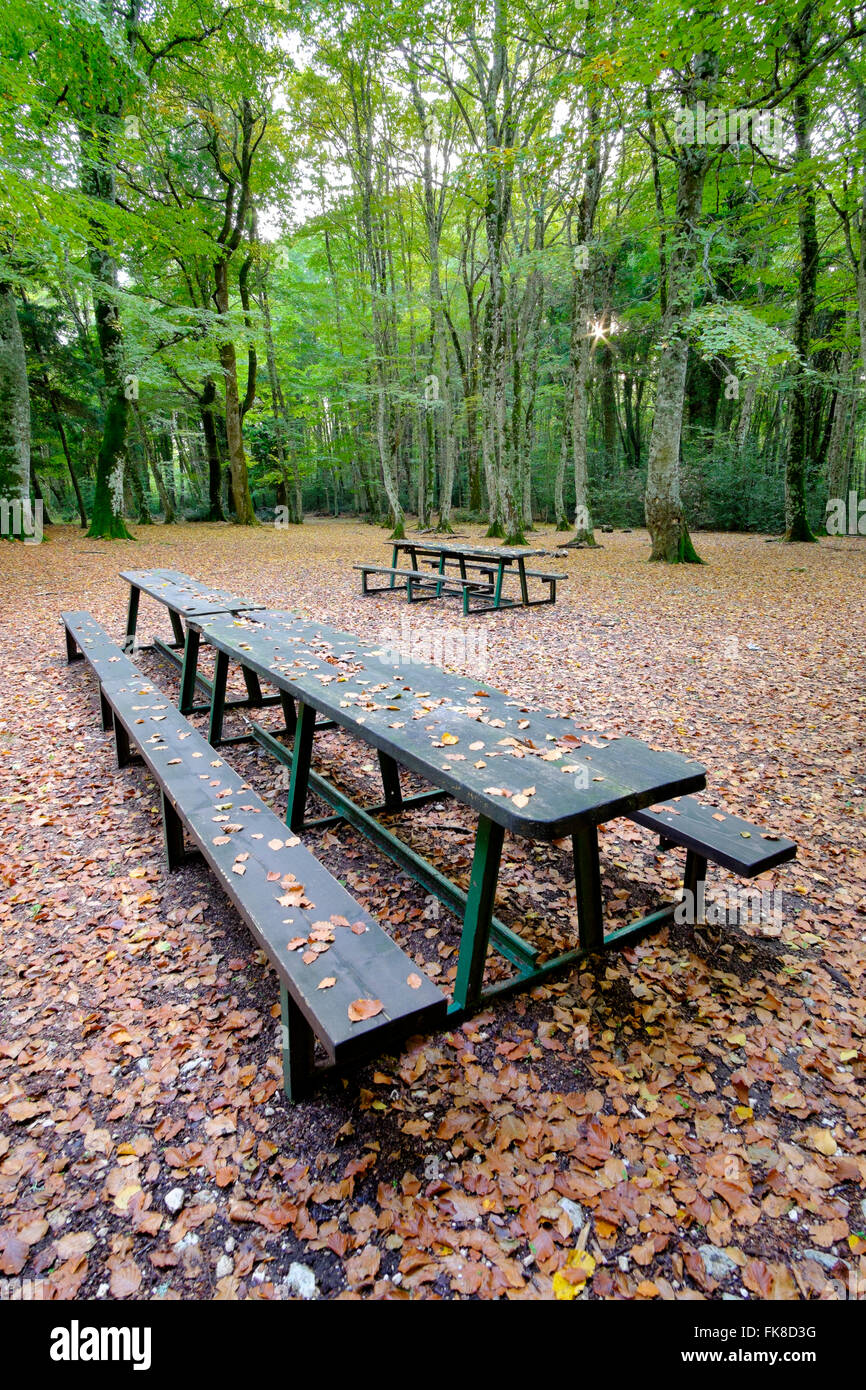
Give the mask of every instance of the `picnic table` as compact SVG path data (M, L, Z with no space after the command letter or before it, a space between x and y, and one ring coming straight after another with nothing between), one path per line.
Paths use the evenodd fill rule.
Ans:
M291 751L270 731L253 722L249 735L291 768L286 821L294 832L344 821L354 826L463 918L452 1013L463 1014L494 994L531 985L590 951L621 945L669 920L677 904L666 904L644 918L604 935L598 825L705 786L705 769L696 761L652 748L633 738L611 738L578 728L572 719L548 710L532 709L485 683L457 677L425 662L396 667L386 651L343 632L292 613L263 612L192 619L190 628L217 650L211 702L210 742L221 744L229 662L235 662L279 689L293 703L285 732L294 737ZM505 832L546 843L570 835L574 852L579 946L538 965L538 951L493 915ZM447 795L478 814L469 889L465 893L390 831L382 818ZM319 717L376 749L385 797L379 806L363 807L312 768L312 751ZM482 982L488 943L515 965L516 975L484 992ZM400 767L426 779L433 791L403 798ZM305 803L310 789L335 812L312 823L305 820Z
M194 693L197 684L210 695L210 682L198 673L199 638L197 632L190 632L190 620L223 613L232 613L262 609L265 605L227 591L208 586L183 573L167 569L121 571L120 576L130 587L127 616L125 649L129 651L135 646L140 600L142 592L167 608L175 641L171 644L156 636L152 646L181 668L181 686L179 708L183 714L207 712L209 706L195 706ZM257 680L246 679L249 699L241 704L264 704Z
M406 539L392 542L391 566L364 564L356 566L362 573L362 593L369 595L394 589L405 581L409 602L440 598L445 592L462 594L464 614L495 611L505 607L532 606L556 602L556 582L565 578L564 574L527 568L527 562L551 554L548 549L510 546L493 547L470 542L450 541L435 542ZM503 594L504 579L513 575L519 580L519 599ZM547 585L547 595L540 598L530 598L529 578ZM384 575L389 582L374 588L369 586L369 574ZM400 568L400 555L408 556L410 568ZM477 601L470 607L470 599Z

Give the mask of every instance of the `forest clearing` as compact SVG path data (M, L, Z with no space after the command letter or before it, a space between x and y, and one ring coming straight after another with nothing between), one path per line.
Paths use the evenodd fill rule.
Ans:
M256 1304L390 1301L588 1303L603 1321L600 1347L615 1348L625 1325L659 1372L697 1358L702 1337L739 1338L723 1361L847 1363L859 1348L847 1304L866 1298L864 609L866 593L866 7L829 0L747 0L740 7L604 0L16 0L0 14L0 542L4 688L0 719L0 1303L22 1310L44 1362L124 1361L139 1370L248 1375Z
M142 543L96 542L59 528L38 551L22 546L4 551L7 695L2 725L6 1007L2 1035L3 1275L44 1280L58 1298L277 1298L296 1295L313 1276L321 1296L552 1298L556 1275L583 1228L595 1270L586 1286L590 1298L820 1298L864 1274L863 929L862 613L866 551L859 540L791 548L754 537L702 534L707 567L660 571L645 564L646 534L607 535L598 552L572 551L557 606L454 621L475 636L455 668L571 714L583 727L625 733L702 759L719 802L796 838L799 857L758 884L779 912L738 927L729 907L740 886L718 871L707 889L724 904L724 926L677 926L511 1001L330 1083L294 1108L281 1103L276 978L202 867L165 871L153 786L136 767L116 771L109 737L98 732L92 682L63 662L59 610L84 604L113 631L121 630L125 596L117 568L157 564L244 586L260 600L340 623L349 609L359 634L395 641L408 611L417 641L446 622L393 596L360 601L351 563L376 547L369 526L313 519L295 532L207 525L153 528ZM309 834L314 851L437 980L453 978L458 921L346 827ZM531 851L509 838L498 910L548 947L573 927L574 890L568 845ZM682 866L658 854L652 835L620 819L602 836L606 913L631 917L649 893L675 888ZM408 816L406 830L458 877L467 873L472 819L450 804ZM287 795L279 767L260 750L229 750L252 786L281 812ZM322 736L325 757L339 781L370 791L373 770ZM142 653L141 665L172 693L177 683L157 654ZM142 640L166 625L155 605L142 604Z

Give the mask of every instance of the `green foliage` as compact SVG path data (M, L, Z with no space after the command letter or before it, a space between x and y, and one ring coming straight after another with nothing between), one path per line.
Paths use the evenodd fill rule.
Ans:
M794 345L777 329L766 324L747 308L733 303L708 304L695 310L686 321L686 330L700 353L707 359L730 358L739 373L748 375L766 368L779 367L796 356Z

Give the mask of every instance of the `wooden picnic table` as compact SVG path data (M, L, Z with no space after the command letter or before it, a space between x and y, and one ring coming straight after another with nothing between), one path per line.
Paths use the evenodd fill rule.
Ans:
M292 750L255 722L249 735L292 768L286 821L294 831L344 821L350 823L464 918L451 1012L469 1011L491 994L532 984L587 952L622 944L670 919L675 903L604 936L598 825L675 796L705 787L705 768L677 754L654 750L634 738L611 738L578 728L570 717L531 708L482 682L459 677L426 663L396 666L385 650L352 635L289 613L264 612L193 619L190 627L217 650L211 709L210 738L215 747L221 744L228 665L234 661L277 688L293 702L285 731L294 738ZM536 950L494 917L493 909L505 831L534 840L573 839L580 946L538 966ZM383 823L381 818L450 795L479 815L468 894L400 840ZM376 749L383 780L384 802L364 808L311 768L314 733L324 726L341 728ZM516 976L484 993L482 984L488 942L518 968ZM400 766L427 780L434 790L404 799L400 783ZM311 823L304 821L308 789L333 808L335 815Z
M135 645L140 599L142 592L165 606L168 610L174 637L173 645L157 637L152 646L181 668L181 695L179 706L182 713L206 712L209 706L194 706L194 692L197 683L210 695L210 683L197 671L198 635L189 640L189 624L191 620L219 614L261 609L265 606L253 600L207 585L181 572L159 568L147 570L120 571L120 576L130 587L124 648L128 651ZM256 691L262 697L257 681L248 682L249 702L255 703Z
M541 571L527 571L527 561L550 555L550 551L540 547L486 546L476 542L436 541L406 539L392 542L392 570L398 570L400 553L408 554L413 570L420 571L419 561L436 560L436 573L445 576L448 564L456 565L462 580L468 580L468 569L489 568L496 573L489 586L493 602L486 604L476 604L470 611L477 613L497 610L503 607L530 606L555 602L556 590L555 580L565 577L561 575L552 576L553 583L548 583L548 597L530 599L528 578L541 578ZM504 578L516 573L520 588L520 599L514 599L503 594ZM437 591L428 597L438 597L442 589L431 584ZM390 587L395 587L396 576L392 575ZM412 587L410 583L408 596L412 599Z

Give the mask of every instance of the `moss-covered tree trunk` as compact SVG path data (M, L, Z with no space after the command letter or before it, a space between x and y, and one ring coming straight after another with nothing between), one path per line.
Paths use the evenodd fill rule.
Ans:
M6 537L19 536L31 529L27 524L30 505L30 435L31 427L30 404L26 357L14 290L11 284L3 282L0 286L0 500L3 504L3 532Z
M236 354L233 341L226 339L219 344L218 353L224 383L225 421L231 493L236 523L247 525L257 524L249 485L248 469L243 440L241 406L239 393ZM216 293L215 298L219 312L227 316L229 308L228 261L222 256L215 264Z
M693 306L695 273L698 250L698 233L702 212L704 182L709 162L709 152L704 144L681 144L677 158L677 194L675 224L671 240L666 308L663 319L662 352L656 388L656 401L650 445L645 503L645 516L652 543L651 560L672 563L701 563L690 539L681 500L679 462L688 355L685 322ZM688 105L696 111L698 101L711 102L717 74L717 59L713 53L701 52L693 60L689 84L684 96Z

